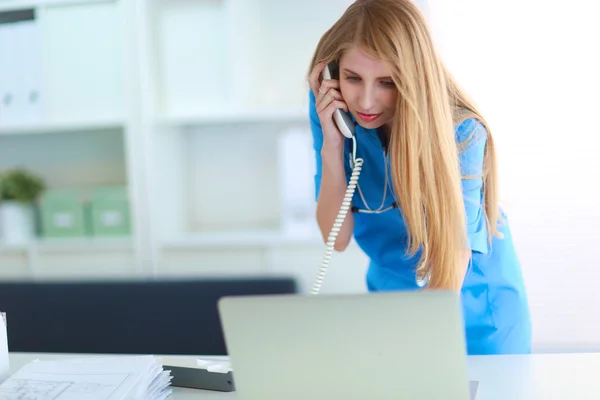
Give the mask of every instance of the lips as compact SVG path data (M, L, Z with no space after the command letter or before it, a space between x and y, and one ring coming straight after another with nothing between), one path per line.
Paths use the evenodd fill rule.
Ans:
M357 112L359 118L366 122L372 122L378 118L383 113L375 114L368 114Z

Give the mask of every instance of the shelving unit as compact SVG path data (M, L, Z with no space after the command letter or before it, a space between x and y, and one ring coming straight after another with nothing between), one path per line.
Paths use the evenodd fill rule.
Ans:
M224 110L202 115L182 115L166 117L158 121L159 126L167 128L176 128L174 129L214 126L233 126L243 124L282 123L302 123L306 121L309 110L291 109L273 111L269 110L261 111L255 111L235 112Z
M26 33L20 32L14 35L14 45L9 52L13 62L24 63L13 67L17 75L8 78L16 82L24 78L21 85L35 85L39 95L39 102L36 109L14 109L22 114L7 118L8 109L0 108L0 170L20 166L40 175L49 188L84 185L120 184L130 186L130 198L139 198L140 194L136 187L138 175L131 167L137 155L126 146L134 134L136 105L128 95L128 79L130 60L127 38L127 3L117 0L55 0L21 1L0 1L0 13L25 11L34 14ZM92 237L57 239L38 238L31 243L20 246L0 245L0 267L2 277L43 278L95 275L118 275L122 272L134 273L141 269L145 251L139 234L132 237ZM137 233L144 220L136 206L132 203ZM17 102L20 88L12 86ZM6 51L1 59L11 61ZM0 68L0 73L6 74L8 70ZM24 52L18 58L16 52Z
M26 124L0 125L0 136L54 134L76 132L96 131L117 130L122 130L126 123L120 119L102 119L94 121L89 120L76 121L44 123L32 124Z
M40 241L21 249L0 247L0 261L19 255L30 262L30 270L38 276L49 276L48 268L61 260L83 260L85 254L127 267L128 272L147 274L277 272L278 265L298 262L297 251L304 251L315 271L324 247L319 233L288 235L282 230L277 140L289 129L305 130L309 136L307 67L318 38L352 1L348 0L329 1L326 6L318 0L297 3L272 0L56 0L25 1L7 0L0 2L0 12L34 7L41 32L40 59L43 81L44 118L19 125L0 124L0 148L19 148L18 162L44 174L51 184L116 182L129 186L135 236L130 238L53 242ZM64 145L59 152L64 168L57 172L33 157L56 143ZM69 178L69 170L80 172ZM98 156L99 148L109 151ZM294 254L294 261L284 254Z
M26 9L33 8L40 8L50 6L71 6L81 4L86 4L106 2L111 2L116 0L3 0L0 4L0 12L13 11Z
M270 0L180 1L149 1L145 52L148 60L158 60L148 72L147 81L151 85L147 114L156 118L151 122L155 150L150 157L155 167L150 191L157 207L153 226L158 228L154 234L156 253L155 274L188 273L259 273L285 271L285 264L292 264L290 249L302 249L309 264L317 267L324 247L319 232L289 237L282 228L281 216L278 138L289 129L304 129L309 136L307 70L312 52L322 32L352 1L330 1L327 7L315 0L302 4ZM311 28L307 29L303 21L311 20ZM317 16L307 10L320 8ZM188 38L208 38L192 41Z
M188 249L219 248L240 247L263 248L267 249L285 245L307 245L322 246L323 242L318 232L304 235L288 235L276 230L271 231L222 232L208 233L191 233L178 238L169 239L162 242L162 247Z
M105 250L109 251L113 249L124 250L131 249L133 245L131 238L76 238L54 239L48 239L40 238L27 245L3 245L0 249L4 251L37 251L84 252L90 250Z

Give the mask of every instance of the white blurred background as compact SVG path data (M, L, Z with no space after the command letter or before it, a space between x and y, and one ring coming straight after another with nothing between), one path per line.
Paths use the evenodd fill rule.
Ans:
M314 156L308 122L306 74L310 58L319 38L352 1L348 0L306 0L301 2L261 0L0 0L0 173L19 167L42 179L47 187L25 221L22 205L0 197L0 280L29 280L294 274L304 291L311 285L324 249L314 222ZM552 2L540 1L431 0L419 3L429 19L439 49L453 73L478 102L492 126L498 148L503 201L510 218L530 296L536 351L600 350L600 189L600 129L595 117L600 109L599 5L591 1ZM324 293L363 292L367 259L354 244L346 252L335 254L323 288ZM35 222L36 231L24 229L23 221Z

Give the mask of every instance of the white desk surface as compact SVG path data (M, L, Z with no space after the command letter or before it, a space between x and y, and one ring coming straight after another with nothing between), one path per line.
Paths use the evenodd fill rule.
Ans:
M516 400L567 399L571 400L600 399L600 353L577 353L573 354L537 354L525 356L469 356L469 369L470 379L480 381L476 400ZM216 400L237 399L236 392L227 393L179 388L174 388L172 400ZM68 354L10 353L10 368L12 374L31 360L38 359L56 359L66 357L84 357L89 355ZM168 357L170 360L193 361L195 357L191 356Z

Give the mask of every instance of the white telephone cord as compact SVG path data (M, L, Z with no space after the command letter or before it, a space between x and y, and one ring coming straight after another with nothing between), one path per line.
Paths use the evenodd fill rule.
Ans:
M354 164L349 182L341 207L330 232L326 245L326 249L311 291L310 295L317 295L319 292L327 271L332 254L334 250L334 245L337 237L348 212L351 207L352 200L358 181L364 160L361 158L356 159L356 137L352 136L353 146L352 159Z

